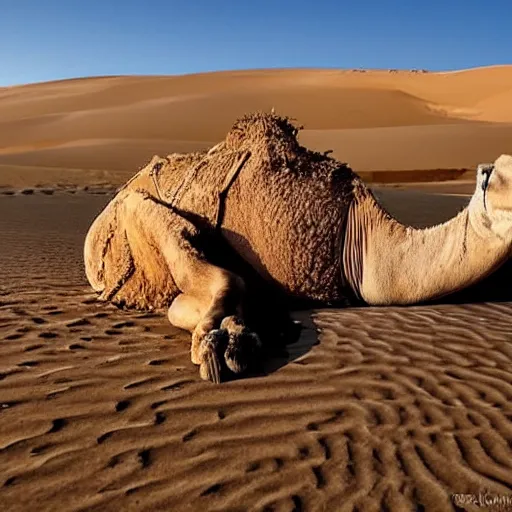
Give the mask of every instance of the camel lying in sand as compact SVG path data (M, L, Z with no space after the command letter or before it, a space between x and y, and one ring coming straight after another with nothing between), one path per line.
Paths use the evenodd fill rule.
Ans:
M269 298L280 291L290 298L313 300L326 305L361 303L372 305L411 304L456 292L484 278L508 259L512 242L512 157L504 154L492 164L478 166L476 189L467 208L446 223L422 230L402 225L379 206L371 192L347 165L298 145L297 130L285 117L258 113L239 119L222 142L207 152L155 157L119 191L95 220L87 234L84 251L86 273L91 286L106 300L133 308L168 308L169 322L192 333L191 357L203 378L217 382L251 367L260 357L261 339L247 324L247 295L244 278L230 267L228 246L270 287ZM218 248L216 259L208 255L212 248Z

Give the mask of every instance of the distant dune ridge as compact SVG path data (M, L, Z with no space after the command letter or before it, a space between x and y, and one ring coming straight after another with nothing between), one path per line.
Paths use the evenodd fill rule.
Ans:
M478 162L495 160L499 153L512 152L512 66L497 66L445 73L331 70L302 69L238 71L163 77L124 76L76 79L4 88L0 90L0 186L33 186L59 182L81 185L93 182L121 183L155 153L183 152L209 147L222 138L237 117L249 111L275 109L280 113L294 117L306 127L300 138L304 144L318 150L332 149L337 158L347 162L358 172L398 170L473 169ZM406 181L422 181L421 177L406 175ZM81 173L69 174L68 169L79 169Z

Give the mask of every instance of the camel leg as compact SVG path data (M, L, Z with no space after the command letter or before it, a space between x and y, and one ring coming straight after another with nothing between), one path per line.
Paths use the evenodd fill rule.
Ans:
M190 273L190 277L182 274L179 279L190 283L188 289L174 300L169 309L168 318L173 325L188 330L192 333L191 359L193 363L201 365L200 371L203 378L216 381L220 379L222 358L230 370L237 374L243 371L258 357L261 346L258 336L246 327L241 305L244 289L244 283L238 276L202 260L189 262L190 268L183 266L179 272Z
M130 214L125 223L133 228L136 224L138 234L149 242L149 245L160 250L166 261L174 281L181 293L172 303L168 313L171 322L192 332L191 358L193 363L199 364L202 378L216 382L220 381L221 371L225 364L232 372L239 373L245 370L259 354L261 346L258 336L247 329L243 318L242 303L245 286L243 280L237 275L208 262L195 243L197 229L187 220L156 201L150 196L137 192L128 196L125 202L126 211Z

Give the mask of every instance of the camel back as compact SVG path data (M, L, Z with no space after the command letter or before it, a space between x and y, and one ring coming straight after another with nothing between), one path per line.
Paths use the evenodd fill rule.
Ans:
M221 215L223 235L237 252L264 277L279 285L290 295L332 302L341 298L336 295L339 286L338 279L340 272L339 254L342 241L344 221L353 195L354 184L361 181L348 165L325 154L303 147L298 140L299 128L288 118L269 113L252 113L237 120L222 142L203 155L194 172L193 185L180 199L180 207L200 215L215 225L220 204L225 200L225 215Z

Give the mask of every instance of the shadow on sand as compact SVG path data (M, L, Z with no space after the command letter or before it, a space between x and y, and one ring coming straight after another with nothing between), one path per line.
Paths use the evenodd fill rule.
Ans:
M435 301L436 304L441 303L457 304L489 302L507 302L512 301L512 258L482 281L466 289L439 300Z
M300 321L302 328L296 341L292 341L284 347L274 347L275 351L269 350L262 364L262 370L243 377L254 377L266 375L274 372L308 353L312 348L319 343L318 332L311 315L321 308L314 307L314 311L310 308L291 311L291 315L294 320ZM436 300L424 303L423 305L431 305L450 304L457 305L478 303L512 302L512 259L482 281L464 290ZM354 307L350 309L363 309L368 306L363 305Z

